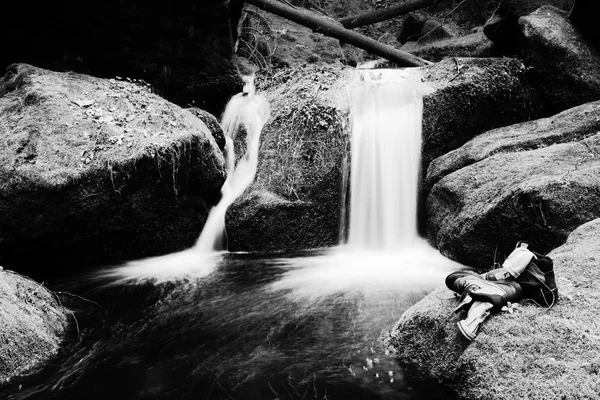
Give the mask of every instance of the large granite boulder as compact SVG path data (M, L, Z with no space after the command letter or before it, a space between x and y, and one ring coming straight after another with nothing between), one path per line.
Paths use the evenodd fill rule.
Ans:
M519 22L521 34L521 56L525 64L532 69L531 74L532 81L539 91L546 105L552 114L591 101L600 100L600 53L598 49L590 45L575 28L565 12L550 6L544 6L531 14L520 18Z
M478 136L459 148L449 152L430 163L425 180L425 187L429 189L446 175L498 153L525 151L548 146L554 144L581 140L600 131L600 101L578 106L562 112L551 117L529 121L495 129L482 134Z
M424 68L415 69L415 74L422 74L422 80L430 89L430 93L424 97L422 159L425 172L430 161L462 145L474 137L488 130L518 122L539 118L544 112L535 90L529 82L525 66L519 61L507 58L452 58Z
M518 53L518 45L520 36L518 23L519 17L530 14L542 5L542 2L535 0L501 0L483 28L485 34L496 46L498 51L504 52L513 55ZM544 4L556 7L566 12L573 6L576 0L544 0Z
M181 249L194 243L207 215L207 208L217 201L225 175L223 156L206 124L189 112L153 94L145 87L123 81L107 80L74 73L57 73L24 64L14 64L0 82L0 262L5 266L24 268L28 266L44 272L51 265L70 266L109 262L152 255Z
M11 39L3 41L3 50L0 54L0 72L12 63L22 62L57 71L71 71L107 78L123 77L142 79L152 85L154 92L183 107L193 105L218 115L229 98L241 89L242 84L234 58L232 34L235 30L243 2L231 0L180 1L171 7L159 2L142 2L131 0L103 3L91 11L75 1L67 0L59 4L43 3L32 5L22 2L4 3L3 15L7 16L0 26L0 37Z
M28 278L10 271L3 270L0 266L0 318L2 322L0 329L0 386L9 383L11 379L21 374L30 373L45 362L57 355L61 345L65 339L69 322L73 320L69 315L69 311L62 306L50 291L40 284Z
M348 146L348 132L344 127L348 110L348 92L346 88L355 75L353 69L345 69L338 65L314 64L300 68L283 70L258 85L271 105L271 119L262 132L257 175L255 181L245 194L230 207L226 217L227 230L230 250L285 250L321 247L335 245L338 241L341 187L343 176L343 162Z
M597 311L600 306L600 271L597 266L600 255L600 219L596 219L581 226L570 234L566 243L548 254L554 261L557 283L561 297L557 304L549 310L525 303L516 305L516 312L493 314L483 324L475 340L469 344L459 333L456 323L460 317L451 313L457 302L454 293L444 287L437 289L404 313L384 341L407 371L438 380L462 399L476 400L549 399L597 399L600 392L598 348L600 344L600 330L597 323ZM541 242L538 238L530 237L534 241Z
M545 252L563 243L570 232L578 226L600 216L600 133L594 132L587 137L578 141L556 144L538 149L495 154L480 161L460 169L444 177L434 185L427 198L426 205L428 237L441 252L454 260L480 268L485 268L509 254L518 239L528 239L537 243L539 250Z

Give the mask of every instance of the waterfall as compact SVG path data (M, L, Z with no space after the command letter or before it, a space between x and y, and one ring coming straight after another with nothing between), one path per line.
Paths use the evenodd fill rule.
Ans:
M269 116L269 105L264 97L255 93L253 76L245 78L244 92L234 95L227 105L221 121L221 125L225 134L226 143L225 147L227 178L221 190L222 196L218 204L212 208L200 236L195 245L195 249L201 252L209 252L217 250L226 250L225 214L228 208L246 189L253 181L257 170L260 133ZM242 128L246 133L246 152L235 166L236 159L234 142L238 133Z
M351 140L351 153L350 202L348 246L359 249L397 249L409 245L418 239L417 230L417 197L420 162L422 113L423 105L419 80L410 77L407 70L376 70L359 70L359 79L354 88L350 110Z

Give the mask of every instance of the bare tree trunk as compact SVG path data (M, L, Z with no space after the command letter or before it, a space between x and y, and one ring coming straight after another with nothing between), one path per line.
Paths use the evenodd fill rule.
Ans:
M264 10L280 16L307 27L318 33L335 38L344 42L355 46L393 62L401 66L410 67L417 67L427 65L432 63L403 51L397 49L391 46L386 45L368 37L344 28L337 23L315 15L301 8L293 8L275 0L246 0L246 3L254 5Z
M391 6L384 9L343 18L338 21L346 28L349 29L372 24L390 19L431 5L439 1L440 0L406 0L402 2Z

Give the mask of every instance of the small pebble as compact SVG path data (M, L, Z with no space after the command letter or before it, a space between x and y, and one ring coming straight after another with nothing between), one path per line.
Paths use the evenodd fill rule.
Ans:
M391 378L390 381L390 383L393 383L394 382L394 378Z
M375 375L375 378L379 378L380 376L377 372Z
M388 374L388 376L392 377L394 374L394 372L393 371L389 371Z
M373 361L374 364L377 364L381 361L377 358L374 358Z

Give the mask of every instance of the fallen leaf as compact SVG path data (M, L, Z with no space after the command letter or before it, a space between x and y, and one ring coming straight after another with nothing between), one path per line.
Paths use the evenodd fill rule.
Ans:
M77 99L73 101L81 107L84 108L88 107L94 104L94 100L86 99Z

